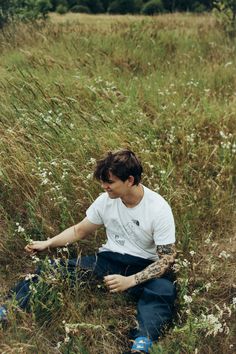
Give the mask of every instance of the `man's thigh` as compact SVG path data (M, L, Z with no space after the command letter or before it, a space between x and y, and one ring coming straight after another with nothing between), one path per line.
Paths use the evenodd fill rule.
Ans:
M174 299L175 299L176 295L176 288L174 283L169 280L165 278L157 278L159 279L154 279L150 280L145 283L144 284L144 288L145 288L151 291L160 296L168 296Z
M66 266L69 272L76 272L87 271L99 278L103 278L105 276L109 274L123 274L125 266L122 265L115 257L115 255L110 252L103 252L96 255L83 256L77 259L71 259L67 261Z
M132 296L137 300L143 296L147 296L154 298L168 298L170 302L174 302L176 298L176 289L174 283L169 280L165 278L160 278L156 279L153 279L140 284L128 290L128 293Z

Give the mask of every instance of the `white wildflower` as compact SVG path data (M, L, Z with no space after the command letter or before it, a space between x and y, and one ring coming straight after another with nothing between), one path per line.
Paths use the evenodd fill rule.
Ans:
M223 327L219 320L216 316L212 314L206 315L202 314L202 318L206 325L207 325L208 329L207 333L206 335L208 336L213 334L214 337L217 333L222 333L223 331Z
M192 133L191 134L186 136L186 138L189 143L193 143L194 141L195 135L196 134Z
M63 171L62 178L63 181L68 174L68 172L67 171Z
M31 283L29 286L29 288L31 292L32 293L36 294L37 293L37 289L35 288L34 284Z
M206 244L209 244L211 241L210 237L208 237L205 241Z
M231 255L226 252L227 251L222 251L219 255L218 257L221 258L228 259Z
M190 262L186 259L184 259L182 263L183 267L187 267L186 268L190 266Z
M90 173L85 177L89 180L91 180L93 178L93 174L91 173Z
M70 332L70 327L67 325L65 325L65 331L68 335Z
M220 131L219 133L222 138L224 139L228 138L227 137L223 131Z
M56 346L56 347L58 350L61 346L62 342L58 342Z
M189 304L192 303L193 300L191 296L185 295L184 294L183 298L185 302L185 303Z
M198 290L200 289L195 289L192 294L194 296L198 295L200 291Z
M225 313L227 312L228 317L231 317L232 313L232 311L229 305L228 307L224 302L224 304L223 308Z
M34 274L30 273L25 276L25 280L31 280L36 277L37 277L37 274Z
M66 336L64 340L65 343L68 343L70 341L70 337L68 336Z
M207 293L210 287L211 287L211 283L207 283L205 286Z
M48 178L44 178L41 183L41 185L46 185L49 181L49 179Z
M189 252L192 257L196 254L196 252L192 250L192 251Z
M39 257L37 257L34 255L32 255L31 258L32 258L32 262L35 263L39 262L40 261Z
M233 143L232 146L232 153L236 153L236 143Z
M19 225L17 231L19 233L21 233L25 231L25 229Z
M58 266L60 265L60 258L54 258L55 265Z

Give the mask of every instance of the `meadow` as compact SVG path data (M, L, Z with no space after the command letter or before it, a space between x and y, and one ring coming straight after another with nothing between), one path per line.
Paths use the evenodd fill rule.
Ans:
M140 156L144 166L143 183L163 195L171 205L176 220L178 258L175 265L178 290L177 308L173 325L153 348L152 354L235 353L236 293L235 259L236 249L234 213L235 202L236 54L236 39L228 38L211 15L172 14L153 17L68 15L60 17L55 15L45 24L13 24L0 33L0 278L1 284L0 303L4 302L8 289L19 279L30 277L39 262L45 269L45 275L37 285L32 285L31 312L17 311L15 302L11 303L8 326L0 329L0 350L1 354L20 353L45 354L58 353L121 354L128 346L127 333L135 318L135 305L120 295L111 295L98 283L87 284L82 278L72 289L67 278L61 279L60 274L48 274L48 257L67 257L94 252L104 239L103 229L80 244L30 258L23 250L26 242L51 237L80 220L91 203L101 191L99 184L92 179L94 161L108 150L129 147Z

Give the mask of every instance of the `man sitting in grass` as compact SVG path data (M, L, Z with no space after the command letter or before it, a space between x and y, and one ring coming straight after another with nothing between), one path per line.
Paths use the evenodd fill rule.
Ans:
M137 318L138 326L132 332L132 347L130 353L148 353L152 346L152 342L158 340L163 328L173 318L173 311L176 294L175 287L171 279L171 267L176 256L175 245L175 226L171 209L167 202L157 193L141 184L141 176L143 169L139 160L131 150L122 150L114 152L109 152L106 157L98 161L95 169L94 176L100 183L105 192L100 195L87 210L85 218L79 223L65 230L56 236L45 241L36 241L26 245L25 250L31 254L51 248L64 246L78 241L86 237L103 225L105 226L107 238L106 243L100 247L96 256L84 256L78 261L71 262L74 266L74 273L79 267L83 269L89 269L99 278L103 280L110 293L127 292L137 298ZM18 284L15 290L16 299L21 307L25 308L29 300L30 292L30 280L24 280ZM3 320L7 318L7 307L3 305L0 309L0 318Z

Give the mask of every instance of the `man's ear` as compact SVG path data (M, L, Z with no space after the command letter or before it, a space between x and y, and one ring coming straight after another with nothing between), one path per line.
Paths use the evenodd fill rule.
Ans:
M134 176L129 176L128 179L129 185L130 187L134 185Z

